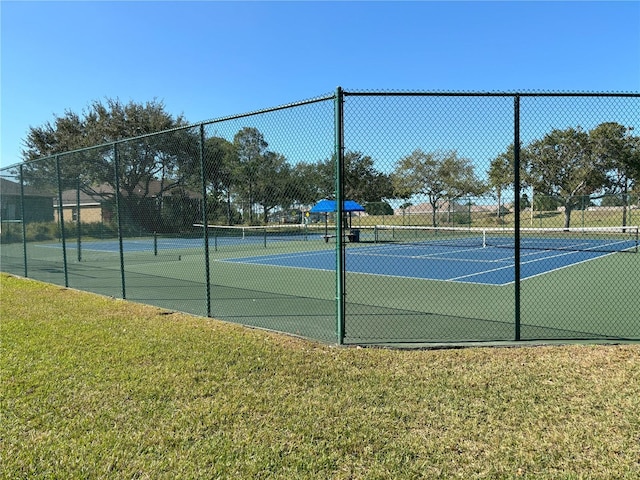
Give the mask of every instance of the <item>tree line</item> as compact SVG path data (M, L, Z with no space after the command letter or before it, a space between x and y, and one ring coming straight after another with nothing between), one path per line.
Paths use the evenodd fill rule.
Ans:
M81 115L70 111L39 127L31 127L25 139L23 176L30 185L43 188L52 187L59 175L64 188L78 188L95 195L97 186L106 184L121 195L121 204L133 222L155 230L181 228L201 220L200 201L195 201L193 192L202 192L203 180L209 207L209 221L220 223L267 223L273 213L313 204L322 198L333 198L335 190L335 157L293 164L281 154L272 150L261 132L252 126L240 129L231 140L220 137L207 137L202 147L204 165L200 164L200 134L181 116L174 117L166 112L163 104L155 100L144 104L109 99L94 102ZM569 227L572 210L578 209L584 195L629 194L640 181L640 137L633 135L633 128L607 121L588 131L575 127L553 131L519 149L522 186L555 199L565 212L565 226ZM506 191L513 190L515 148L511 146L491 161L481 180L473 160L461 156L455 151L425 151L418 149L396 161L390 174L380 171L372 157L362 152L346 151L344 155L344 197L363 203L370 213L389 200L401 200L406 205L414 198L426 198L431 206L435 226L437 209L446 201L492 194L501 203ZM53 160L32 162L32 160L73 151L60 157L60 166ZM114 173L113 142L118 142L118 175Z
M564 227L569 229L572 212L585 204L585 197L594 198L608 196L627 197L633 189L640 185L640 137L633 135L634 128L624 126L615 122L603 122L588 132L579 127L553 130L540 139L532 142L520 150L521 183L525 187L531 188L535 194L551 199L554 205L564 209ZM514 167L514 148L511 144L507 150L492 161L488 173L488 188L500 198L502 192L513 185ZM626 225L626 208L622 223Z

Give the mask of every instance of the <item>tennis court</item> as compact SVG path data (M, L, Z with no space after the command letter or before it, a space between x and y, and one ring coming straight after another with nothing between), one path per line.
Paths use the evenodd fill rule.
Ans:
M28 273L34 278L113 296L127 299L206 316L208 312L205 292L209 292L211 317L268 329L276 325L278 330L330 342L335 339L336 284L337 280L335 238L325 243L323 228L251 228L211 230L209 237L210 281L207 287L204 241L201 236L122 238L122 264L119 255L120 242L115 239L28 243ZM360 228L360 242L343 241L345 260L345 344L386 344L514 340L514 317L516 293L513 231L500 232L488 230L377 226ZM618 229L580 229L569 231L521 231L521 339L637 339L637 304L638 286L636 273L640 259L637 249L637 227ZM22 275L22 245L2 245L3 269ZM63 244L66 248L67 279L64 275Z
M363 243L350 244L346 251L346 270L352 273L494 285L507 285L514 282L515 258L515 247L511 232L488 229L462 229L418 227L392 227L376 226L363 233ZM561 229L524 229L520 256L521 280L561 269L620 251L637 251L637 226L624 229L583 229L576 231ZM322 270L335 270L335 253L329 250L311 251L223 259L227 262Z
M263 247L278 242L288 242L304 240L320 240L322 236L321 227L309 227L305 225L279 225L267 227L217 226L210 228L209 247L215 251L219 247L248 246ZM199 234L179 237L165 237L158 235L139 237L123 238L121 242L116 239L108 239L100 240L94 239L77 242L72 239L67 239L65 247L69 249L79 249L83 252L108 253L116 253L120 251L120 243L124 253L137 253L162 252L198 249L202 250L205 244L201 230ZM58 249L62 248L62 242L37 244L40 247Z
M358 243L346 243L345 266L348 273L503 286L515 282L515 242L513 232L495 229L381 226L358 229ZM335 248L317 249L324 236L319 232L302 225L284 228L246 227L212 227L208 247L214 251L244 247L243 256L218 259L224 262L314 270L335 271ZM621 228L559 229L521 229L520 276L523 280L592 260L617 252L638 252L638 227ZM186 253L203 249L203 238L161 238L153 237L122 240L122 248L125 253L144 253L156 255L173 251ZM83 254L119 252L119 241L108 240L66 244L69 250L81 248ZM266 250L275 243L279 243L278 253L247 256L246 249L255 251ZM60 243L40 245L45 248L62 248ZM286 247L287 243L299 245L289 251ZM301 241L309 246L308 250L299 247Z

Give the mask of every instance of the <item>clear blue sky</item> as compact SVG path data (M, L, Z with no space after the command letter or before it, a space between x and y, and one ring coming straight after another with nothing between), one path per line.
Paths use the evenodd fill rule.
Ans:
M80 113L94 100L109 98L139 102L155 99L163 101L168 112L194 122L280 105L333 92L337 86L352 90L507 91L640 91L640 1L541 2L380 2L146 2L17 2L1 0L1 167L19 162L22 143L30 126L40 126L69 110Z

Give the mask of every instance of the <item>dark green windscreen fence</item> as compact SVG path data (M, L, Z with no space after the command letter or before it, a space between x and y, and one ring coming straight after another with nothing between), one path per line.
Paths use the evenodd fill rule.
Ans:
M640 340L640 256L638 250L640 159L640 94L510 94L398 92L346 92L338 89L335 93L307 101L56 155L1 170L1 271L142 303L330 342L349 344L402 344L568 340ZM325 199L338 207L323 208Z

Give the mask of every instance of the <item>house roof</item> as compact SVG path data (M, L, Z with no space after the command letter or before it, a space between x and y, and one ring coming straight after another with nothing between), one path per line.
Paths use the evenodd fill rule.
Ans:
M112 186L107 184L103 184L91 188L90 191L80 191L80 204L98 204L113 197L114 190ZM148 195L151 198L157 197L161 191L163 196L169 197L175 194L179 191L184 191L188 198L202 198L202 194L176 187L162 191L161 182L153 179L149 184ZM77 189L70 189L62 192L62 199L63 205L74 204L77 202ZM140 185L135 188L133 194L141 196L145 193L145 189ZM55 202L57 206L57 196Z
M109 186L104 185L105 188L97 187L94 191L90 192L80 191L79 196L80 205L88 205L92 204L96 205L100 204L106 200L113 197L113 189ZM63 205L68 205L70 204L75 205L78 199L77 189L70 189L62 192L62 201ZM58 198L54 197L54 205L58 205Z
M21 196L21 187L20 183L10 181L4 178L0 178L0 195L5 196ZM51 197L52 195L34 187L28 186L24 186L24 195L34 197Z

